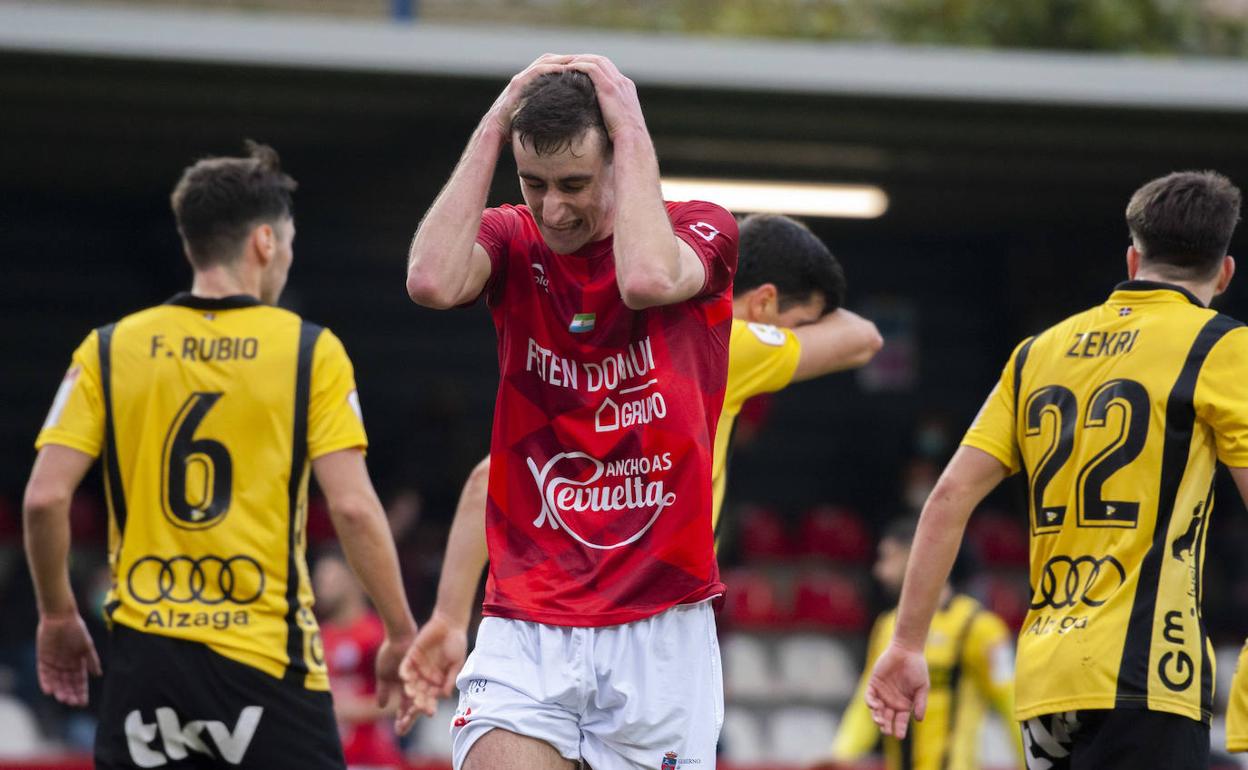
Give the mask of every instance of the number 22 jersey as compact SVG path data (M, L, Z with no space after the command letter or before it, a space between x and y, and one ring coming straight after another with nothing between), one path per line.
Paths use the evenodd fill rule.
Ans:
M528 208L508 206L485 211L477 240L490 255L493 270L484 292L497 330L500 379L495 411L486 523L490 559L484 613L566 627L624 624L648 617L675 605L706 600L723 592L714 555L711 516L711 466L715 428L724 396L736 260L737 224L726 210L705 202L666 203L674 234L692 248L704 265L707 280L699 293L685 302L633 311L624 304L618 289L611 238L589 244L573 255L555 254L545 243Z
M310 689L329 689L305 558L306 495L310 460L337 450L367 447L351 364L340 341L327 330L245 295L212 300L182 293L163 305L143 310L92 332L77 350L35 447L62 445L102 459L109 514L109 560L113 581L105 609L111 621L140 631L204 643L218 653Z
M1031 597L1017 652L1016 706L1018 719L1079 709L1144 708L1209 721L1214 673L1213 653L1201 616L1202 571L1216 462L1248 467L1248 328L1207 308L1180 286L1134 280L1118 286L1106 303L1071 317L1018 346L963 443L995 456L1012 472L1023 471L1028 481Z

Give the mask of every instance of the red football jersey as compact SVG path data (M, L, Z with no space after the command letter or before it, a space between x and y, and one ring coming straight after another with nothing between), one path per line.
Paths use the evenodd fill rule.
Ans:
M477 240L491 255L492 273L484 292L497 330L500 379L492 436L487 529L490 563L484 614L558 625L601 626L636 621L678 604L700 601L723 593L713 548L710 481L714 434L724 395L732 311L732 282L737 260L737 226L728 211L706 202L666 203L675 234L697 252L706 267L707 282L697 297L678 304L635 311L624 305L617 285L611 238L591 243L572 255L555 254L545 243L527 206L506 206L485 211Z

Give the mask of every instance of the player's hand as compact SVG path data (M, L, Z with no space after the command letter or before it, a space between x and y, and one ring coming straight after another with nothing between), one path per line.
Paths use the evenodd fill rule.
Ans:
M613 140L621 133L627 131L638 131L646 135L646 126L636 87L632 80L624 76L610 60L602 56L585 54L571 57L569 68L583 72L589 76L593 82L609 138Z
M450 696L453 691L455 680L465 661L467 649L467 633L466 628L451 621L436 611L423 626L408 651L401 666L401 675L406 695L416 701L430 700L436 703L436 699ZM409 719L399 718L406 728L416 717L414 710Z
M88 701L88 674L100 676L102 672L100 660L82 618L76 610L65 615L42 615L38 624L36 644L38 680L42 691L64 704L79 707L86 706Z
M551 54L547 53L538 58L525 69L513 77L509 83L499 95L487 113L487 119L494 121L501 133L502 141L507 142L510 138L512 118L519 107L524 89L534 80L544 74L564 70L573 57L569 55Z
M403 637L387 637L379 649L376 659L377 701L379 707L386 708L392 695L397 695L399 700L396 721L396 730L401 734L405 733L418 711L432 716L437 703L432 699L414 699L406 693L399 672L403 657L414 638L411 634Z
M874 720L884 734L903 739L906 735L911 714L920 722L924 718L928 693L930 685L926 661L923 652L905 649L892 642L876 662L866 690L865 699Z

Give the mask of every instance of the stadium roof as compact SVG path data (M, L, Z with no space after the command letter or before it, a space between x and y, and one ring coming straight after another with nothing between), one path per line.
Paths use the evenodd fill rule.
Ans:
M610 56L639 83L666 87L978 102L1248 112L1248 62L1224 60L1147 58L1138 56L990 51L924 47L703 38L566 29L459 26L275 14L0 2L0 51L399 74L504 78L517 71L543 51L594 51Z

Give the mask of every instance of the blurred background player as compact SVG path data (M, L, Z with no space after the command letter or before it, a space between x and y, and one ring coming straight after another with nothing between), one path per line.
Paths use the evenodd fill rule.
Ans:
M1224 462L1242 497L1248 499L1248 380L1242 374L1248 355L1248 328L1207 307L1231 282L1236 263L1226 252L1240 214L1241 193L1225 176L1212 172L1180 172L1152 180L1133 193L1125 214L1132 241L1126 252L1128 281L1117 286L1106 302L1067 319L1020 344L924 507L906 577L894 637L877 663L865 697L884 733L905 737L911 713L922 720L929 695L923 641L971 511L1006 476L1025 469L1028 479L1031 599L1019 642L1016 702L1030 769L1166 767L1203 770L1209 763L1214 662L1200 610L1205 535L1211 513L1215 464Z
M924 651L933 683L926 716L903 741L885 736L883 743L887 770L979 770L979 733L989 707L1001 715L1012 728L1019 768L1023 765L1021 739L1013 715L1013 640L1005 622L970 596L955 592L948 582L941 592ZM821 766L829 770L848 767L868 754L880 742L880 733L863 698L872 667L891 637L896 620L896 609L883 613L873 625L869 639L866 665L858 689L843 714L829 761ZM899 596L918 519L906 516L891 523L882 536L872 574L892 598Z
M282 171L274 149L249 142L249 157L205 159L186 169L172 196L173 210L194 275L191 291L92 331L77 350L36 443L38 450L24 502L25 543L39 607L38 658L40 686L63 703L85 706L87 673L102 669L69 588L69 500L95 458L102 457L108 503L112 586L105 608L111 627L95 752L96 768L152 767L185 760L204 766L343 768L305 559L304 525L309 464L323 491L344 549L384 618L386 632L375 664L384 702L397 682L399 658L416 631L401 585L393 542L364 463L365 436L350 360L334 334L276 306L293 258L292 178Z
M733 317L725 398L716 433L714 461L714 523L718 525L723 500L733 425L743 403L752 396L782 389L790 383L866 364L884 344L874 324L842 307L847 287L843 269L824 243L803 224L789 217L757 214L741 222L737 277L734 283ZM480 578L488 559L484 527L490 460L488 456L473 469L463 489L448 538L434 612L418 634L412 657L436 696L449 697L467 652L467 631Z
M454 767L487 768L652 767L664 762L713 763L723 711L722 675L711 600L723 593L713 549L710 484L715 421L723 401L737 252L737 224L727 211L711 203L662 201L658 164L633 83L603 57L546 55L514 78L476 129L455 171L420 225L411 247L407 287L412 300L434 308L453 308L486 297L498 335L500 381L493 425L486 528L491 568L477 645L459 677L460 708L452 730ZM509 144L515 158L525 205L484 209L499 153Z
M348 768L399 768L403 759L388 717L395 713L395 708L380 706L377 701L376 658L385 639L385 625L368 603L363 591L341 554L330 550L317 558L312 573L326 666L328 670L335 714Z

